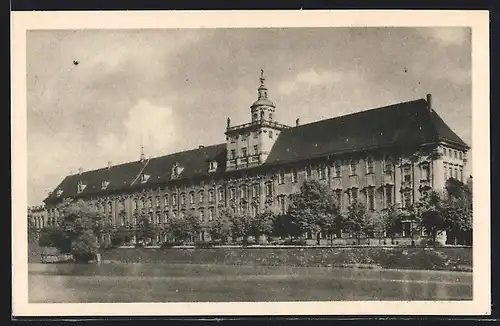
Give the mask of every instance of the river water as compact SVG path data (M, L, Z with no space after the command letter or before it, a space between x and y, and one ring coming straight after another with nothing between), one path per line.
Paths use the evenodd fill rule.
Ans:
M191 264L177 264L112 263L99 265L57 264L29 264L29 303L39 303L166 302L284 301L401 300L472 300L472 273L461 272L359 269L315 267L232 266Z

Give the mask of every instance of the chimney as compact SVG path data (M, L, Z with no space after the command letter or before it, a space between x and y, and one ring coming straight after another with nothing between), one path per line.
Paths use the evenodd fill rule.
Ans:
M199 149L204 148L204 145L199 145L198 147Z
M73 175L73 170L70 170L69 173L69 175Z
M107 165L108 169L111 169L112 163L111 161L108 161Z
M83 169L81 166L78 170L78 174L81 175L83 171Z
M426 100L429 111L432 111L432 96L431 94L427 94L426 96Z
M298 117L296 120L296 126L299 126L300 122L300 120Z

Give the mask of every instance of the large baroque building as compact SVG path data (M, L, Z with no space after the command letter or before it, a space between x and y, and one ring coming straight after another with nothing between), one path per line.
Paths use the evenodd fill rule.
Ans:
M206 224L224 207L240 212L255 214L269 208L286 211L289 194L298 191L304 179L319 179L333 190L336 198L343 210L355 199L363 201L369 210L380 210L394 204L404 208L417 201L431 189L443 189L446 180L451 177L465 182L464 168L467 161L468 145L448 127L432 107L431 97L382 107L302 125L297 118L295 127L277 123L276 106L269 98L262 71L257 100L250 106L248 123L233 126L229 117L224 134L227 142L147 159L142 152L139 160L90 171L79 169L78 173L66 177L45 200L48 226L56 222L59 214L58 205L64 198L80 198L93 204L117 226L134 227L139 216L148 215L154 224L163 224L173 215L195 214ZM207 239L208 234L201 232L200 239Z

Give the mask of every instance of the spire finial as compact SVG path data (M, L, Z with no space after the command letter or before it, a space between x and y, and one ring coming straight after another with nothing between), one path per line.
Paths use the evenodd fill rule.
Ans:
M261 86L264 86L265 77L264 76L264 71L265 70L261 69L260 80Z
M140 153L140 161L144 161L145 159L144 148L143 143L143 139L141 135Z

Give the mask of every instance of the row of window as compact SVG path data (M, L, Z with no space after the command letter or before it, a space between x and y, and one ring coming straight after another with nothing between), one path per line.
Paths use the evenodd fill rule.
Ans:
M249 156L249 151L248 153L247 147L242 147L241 150L241 157L245 157ZM236 159L237 157L236 151L235 149L231 149L230 152L230 159ZM253 154L250 155L257 155L259 154L259 150L258 145L254 145L253 148Z
M464 167L453 164L445 162L444 165L444 177L445 181L449 179L450 178L454 178L462 182L464 182L463 168Z
M445 156L456 159L459 158L461 161L463 158L464 154L463 152L459 150L455 150L450 148L444 148L443 151L444 156Z

